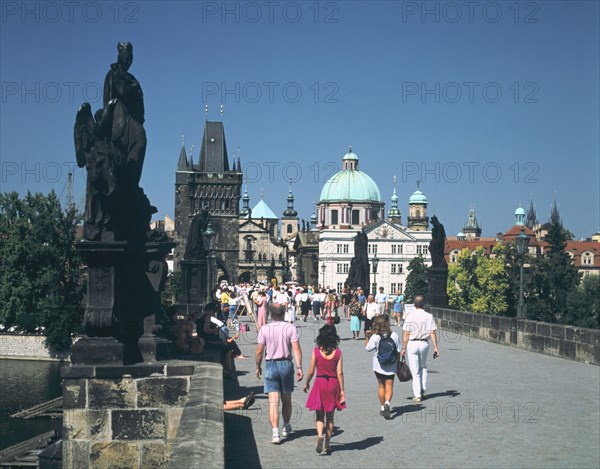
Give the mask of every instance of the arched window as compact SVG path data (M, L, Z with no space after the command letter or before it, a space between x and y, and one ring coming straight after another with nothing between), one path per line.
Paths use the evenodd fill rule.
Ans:
M421 214L420 216L420 209L416 209L415 213L415 217L418 218L420 218Z
M582 265L593 265L594 259L594 254L588 251L586 252L584 252L581 257L582 261Z
M292 224L288 224L287 227L287 232L288 234L292 233L293 227L292 229Z

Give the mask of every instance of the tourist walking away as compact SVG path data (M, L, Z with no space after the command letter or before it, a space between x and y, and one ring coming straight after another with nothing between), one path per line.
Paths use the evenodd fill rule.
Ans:
M278 304L271 304L270 311L272 322L262 326L258 335L256 353L256 376L260 379L262 372L262 366L263 354L266 360L264 375L264 392L268 394L269 406L269 418L272 428L272 434L271 443L280 443L279 422L279 402L281 399L282 409L282 415L284 423L281 437L287 437L292 430L290 423L292 409L291 404L291 396L294 386L294 368L292 358L292 354L297 367L296 374L297 381L301 381L303 377L302 366L302 355L297 329L295 325L284 322L286 306Z
M436 331L437 329L435 321L432 315L424 310L425 299L423 295L419 295L414 298L414 310L407 319L406 317L403 327L403 342L401 354L407 356L408 364L412 374L413 400L419 402L426 398L427 380L427 357L429 349L429 339L431 339L434 349L433 359L437 358L439 354L437 343Z
M348 312L350 320L350 329L355 340L359 340L362 309L360 304L356 295L352 295L350 301L348 308Z
M393 300L393 310L396 326L400 326L401 322L404 303L404 296L399 289L394 299Z
M366 348L367 351L374 352L372 367L378 383L378 396L380 404L380 414L386 419L391 419L390 406L390 402L393 396L393 384L397 369L397 362L399 358L400 342L399 335L395 332L391 331L389 316L383 314L375 317L370 334L370 338Z
M301 288L300 290L301 292L298 296L298 301L300 304L300 308L302 317L304 322L306 322L309 312L311 305L309 293Z
M308 392L312 378L316 371L316 377L314 385L307 399L306 408L316 411L316 426L317 434L316 453L324 452L327 454L331 452L330 443L334 426L334 411L346 408L344 386L342 351L338 347L340 339L334 325L327 324L321 328L315 341L317 345L313 350L310 366L303 392ZM323 434L325 429L325 438Z
M379 306L375 303L373 295L369 295L367 301L363 307L363 314L365 318L365 329L364 327L365 335L365 340L367 344L370 336L366 333L371 330L374 318L379 314Z
M312 299L313 299L312 306L314 319L317 320L321 313L321 290L317 290Z

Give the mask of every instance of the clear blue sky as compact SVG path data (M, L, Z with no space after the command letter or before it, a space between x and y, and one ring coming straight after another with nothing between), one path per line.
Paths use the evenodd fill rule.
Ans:
M465 222L470 204L474 204L485 237L507 230L513 223L513 211L520 202L526 207L532 194L539 220L546 222L555 193L564 223L579 239L600 230L599 3L594 1L482 2L470 7L462 2L119 2L2 2L0 72L2 87L0 124L1 190L48 192L52 187L63 196L69 166L75 165L72 132L76 108L87 100L95 111L101 104L100 90L109 65L116 60L116 42L129 40L134 46L134 62L130 71L140 80L145 96L148 149L141 183L160 216L173 215L175 171L184 131L186 147L197 163L204 122L204 105L209 104L209 120L220 120L219 105L224 102L226 139L231 157L239 146L253 206L261 194L276 214L282 214L291 177L299 216L308 219L326 178L339 166L349 144L360 158L360 167L376 181L388 208L395 174L403 222L418 178L429 201L430 215L435 211L450 235L456 234ZM84 171L75 170L75 196L77 203L84 197Z

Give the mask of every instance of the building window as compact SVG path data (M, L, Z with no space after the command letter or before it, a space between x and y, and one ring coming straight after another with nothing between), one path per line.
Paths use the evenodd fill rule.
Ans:
M336 273L339 274L345 274L349 273L349 264L347 263L340 263L336 264Z
M352 217L351 221L352 225L356 225L360 224L360 211L358 210L352 210L352 214L351 217Z
M401 244L392 244L391 248L392 250L392 254L402 254L403 252L403 245Z
M401 283L391 283L390 290L389 294L394 294L398 291L402 292L403 284Z
M593 265L593 254L590 252L586 252L582 254L582 265Z
M368 253L371 254L376 255L377 253L377 249L378 245L374 244L369 244L368 247Z
M344 253L348 253L348 244L337 244L337 253L339 254Z
M337 225L338 223L338 210L331 210L331 225Z
M396 263L392 263L390 267L390 273L393 274L402 274L403 272L403 265L401 264Z
M288 234L292 233L292 229L293 229L291 224L288 224L287 227L287 232Z
M421 210L417 209L416 208L415 213L416 218L420 218L420 211Z
M343 283L342 282L338 282L337 284L337 288L336 292L338 292L338 293L342 291L343 287Z
M450 257L450 262L453 263L457 262L457 259L459 252L458 250L455 250L451 252Z

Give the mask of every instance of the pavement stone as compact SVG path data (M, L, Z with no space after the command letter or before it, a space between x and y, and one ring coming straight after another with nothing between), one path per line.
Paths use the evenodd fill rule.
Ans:
M600 367L544 355L479 340L444 330L439 331L440 358L433 360L431 351L428 360L428 398L419 404L412 403L412 384L395 381L391 421L380 416L376 380L371 369L372 355L365 351L365 342L352 340L348 321L343 319L338 328L341 339L340 347L344 355L347 409L336 413L336 425L331 444L332 455L320 455L315 452L316 434L313 413L304 408L307 396L302 390L303 383L297 383L293 397L292 434L278 445L270 444L271 429L268 418L267 397L262 391L263 381L256 378L254 355L257 332L253 330L241 334L238 344L248 360L236 360L239 387L230 383L225 388L226 398L238 398L251 390L257 393L256 403L251 409L225 413L226 468L302 468L322 466L329 467L366 468L420 467L464 468L535 467L600 468ZM303 369L307 372L314 341L324 321L297 322L303 354Z

